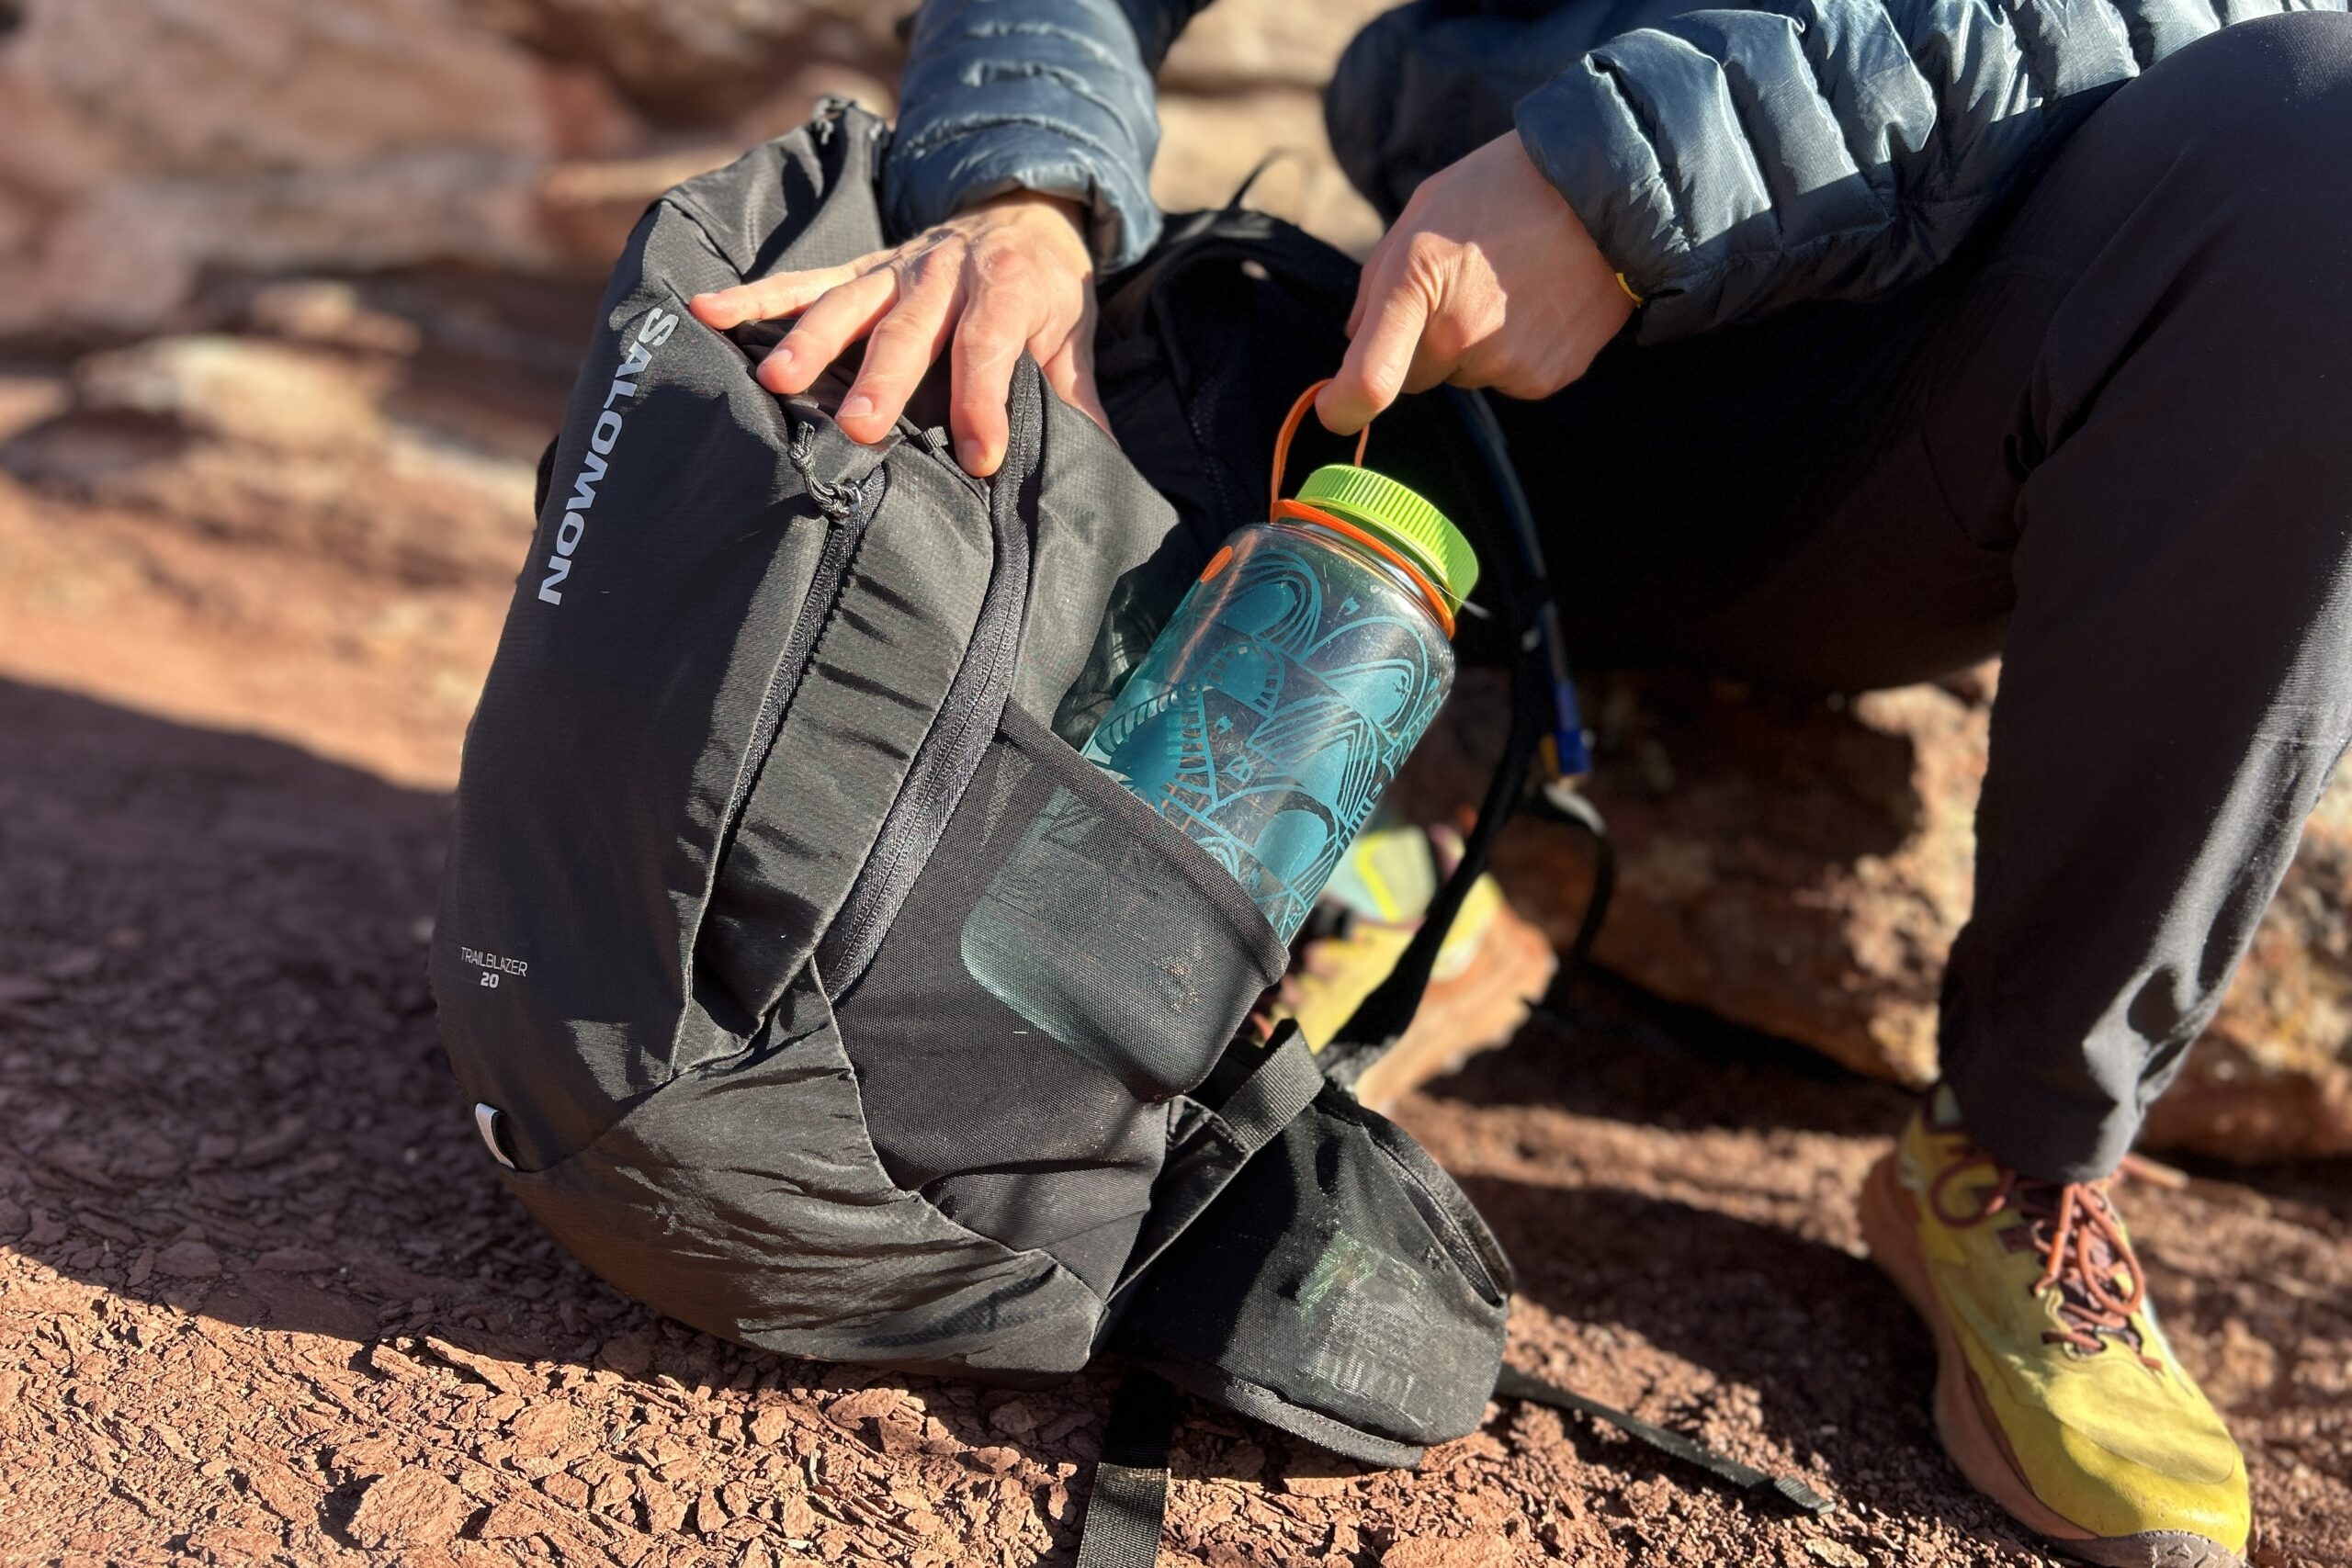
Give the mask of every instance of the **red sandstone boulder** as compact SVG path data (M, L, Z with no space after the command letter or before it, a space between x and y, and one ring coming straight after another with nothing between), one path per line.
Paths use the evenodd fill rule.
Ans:
M1938 991L1945 955L1971 908L1974 803L1982 781L1996 666L1945 682L1842 699L1768 694L1690 676L1615 678L1592 694L1600 761L1590 789L1620 841L1620 886L1598 961L1657 994L1812 1046L1861 1072L1916 1085L1933 1077ZM2347 917L2347 873L2352 873L2352 781L2340 781L2328 794L2219 1017L2150 1121L2148 1144L2249 1160L2352 1153L2352 922ZM1524 826L1506 836L1497 868L1521 908L1564 942L1582 909L1590 876L1586 846L1565 831ZM1442 719L1409 786L1418 801L1464 794L1501 728L1499 686L1474 676Z

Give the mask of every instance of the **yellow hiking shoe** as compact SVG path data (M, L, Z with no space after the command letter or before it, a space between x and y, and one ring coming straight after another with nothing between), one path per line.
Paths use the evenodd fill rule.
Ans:
M1968 1141L1950 1091L1939 1088L1867 1179L1860 1207L1862 1232L1875 1259L1903 1290L1932 1330L1939 1359L1934 1413L1944 1447L1970 1482L2021 1522L2079 1558L2113 1568L2241 1568L2250 1527L2247 1478L2242 1456L2215 1411L2173 1356L2146 1300L2143 1275L2110 1196L2115 1179L2064 1185L2028 1179L2000 1165Z

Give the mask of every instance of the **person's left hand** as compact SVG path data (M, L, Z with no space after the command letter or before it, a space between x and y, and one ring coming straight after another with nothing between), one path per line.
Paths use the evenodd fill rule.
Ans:
M1566 199L1535 168L1515 133L1507 133L1424 181L1364 265L1348 330L1351 341L1340 372L1316 401L1323 423L1337 434L1353 434L1406 392L1449 383L1528 399L1545 397L1576 380L1629 318L1634 302Z

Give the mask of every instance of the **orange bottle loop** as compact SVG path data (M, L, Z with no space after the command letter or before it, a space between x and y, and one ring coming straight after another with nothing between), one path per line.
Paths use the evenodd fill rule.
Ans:
M1410 581L1432 612L1449 640L1455 632L1454 601L1400 551L1365 530L1308 502L1283 498L1283 488L1291 444L1315 397L1332 381L1328 378L1311 383L1297 398L1279 429L1274 446L1270 489L1270 515L1272 519L1307 522L1334 532L1371 552L1397 570ZM1357 434L1352 461L1362 468L1369 436L1369 423Z
M1333 378L1326 378L1309 384L1295 400L1279 429L1274 447L1270 491L1270 505L1283 502L1283 481L1292 441L1313 400L1321 389L1332 383ZM1358 467L1363 465L1368 441L1369 423L1357 435L1352 460Z

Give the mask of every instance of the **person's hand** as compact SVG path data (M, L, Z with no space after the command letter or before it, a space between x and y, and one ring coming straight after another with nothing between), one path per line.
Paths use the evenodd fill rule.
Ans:
M1634 305L1569 204L1532 164L1515 134L1505 134L1424 181L1364 265L1348 330L1351 343L1340 373L1316 401L1322 423L1336 434L1354 434L1403 393L1447 383L1528 399L1548 396L1577 378L1627 320Z
M1053 390L1108 429L1093 381L1094 269L1076 204L1019 191L981 204L899 245L834 268L783 274L692 299L687 307L705 324L723 332L749 321L799 315L798 321L756 368L759 383L781 396L804 392L852 344L866 339L864 361L835 417L842 431L863 443L887 436L922 379L944 350L952 352L951 431L960 463L976 477L994 474L1004 457L1011 378L1023 349L1034 355Z

